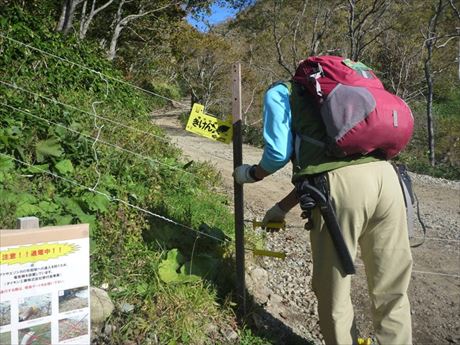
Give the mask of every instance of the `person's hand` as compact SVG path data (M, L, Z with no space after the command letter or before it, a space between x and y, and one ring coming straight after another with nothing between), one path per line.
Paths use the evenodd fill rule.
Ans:
M281 208L277 202L274 206L267 211L262 221L262 227L268 231L272 231L280 229L267 228L268 223L275 222L283 222L287 213L287 212L282 209Z
M246 164L242 164L235 169L233 173L233 176L235 180L238 184L250 183L257 182L255 181L257 180L252 177L250 172L252 168L252 165Z

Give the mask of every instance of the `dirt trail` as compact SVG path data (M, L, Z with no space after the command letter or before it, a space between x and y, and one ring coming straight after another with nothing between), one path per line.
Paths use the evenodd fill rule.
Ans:
M414 187L420 201L420 212L427 227L429 239L420 247L413 249L414 269L409 293L412 307L414 344L460 344L460 182L450 182L419 175L412 174ZM316 302L310 286L311 271L308 232L301 228L300 209L296 208L287 215L287 224L293 228L281 233L267 235L267 247L287 251L288 257L284 262L271 259L252 260L248 268L247 284L256 301L266 311L265 315L255 315L255 324L272 332L274 327L287 328L295 335L317 343L322 343L317 322ZM224 187L232 198L233 188L233 166L232 145L227 145L196 136L183 130L177 118L177 110L152 116L155 123L164 129L174 143L183 150L185 156L193 160L210 162L222 174ZM278 201L292 189L290 165L283 169L261 181L244 187L245 217L250 219L263 217L265 211ZM363 336L371 336L373 331L367 295L366 281L363 267L358 266L358 273L352 279L352 295L358 328ZM257 163L260 159L262 150L244 144L243 149L243 161L250 164ZM416 236L421 236L421 227L416 223L415 232Z

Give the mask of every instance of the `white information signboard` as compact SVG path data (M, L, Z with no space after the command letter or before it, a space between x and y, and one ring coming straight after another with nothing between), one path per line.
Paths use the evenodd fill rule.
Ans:
M87 224L20 230L0 230L0 345L16 344L21 345L69 344L90 345L89 258L89 229Z

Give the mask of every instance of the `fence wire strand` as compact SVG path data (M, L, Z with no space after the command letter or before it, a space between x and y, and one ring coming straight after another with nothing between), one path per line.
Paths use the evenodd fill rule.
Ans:
M76 181L59 175L50 171L39 168L31 164L18 159L10 155L5 154L0 152L0 155L13 160L21 164L42 172L54 177L62 180L73 185L97 194L101 195L105 197L111 202L118 202L123 204L129 207L174 225L197 233L206 237L210 238L219 242L225 243L226 241L193 228L170 219L164 216L155 213L130 203L127 201L113 196L107 193L95 190Z
M84 137L88 140L101 143L108 146L112 147L123 152L131 154L148 161L170 168L170 169L179 171L182 173L188 174L197 178L197 176L190 172L182 169L181 167L176 167L159 161L147 156L145 156L134 151L125 148L107 141L97 138L91 136L83 133L50 120L41 117L33 114L29 112L12 106L5 103L0 103L2 105L23 113L27 115L46 122L53 125L57 126Z
M163 99L172 102L185 106L187 106L177 101L167 97L151 91L140 87L134 84L130 83L118 78L113 77L79 63L69 60L60 56L56 55L35 47L31 45L12 38L0 33L0 37L2 37L15 43L29 48L33 50L52 57L61 61L74 65L78 67L99 75L109 80L112 80L122 84L130 86L138 90L146 93Z
M147 135L158 139L165 142L169 142L169 139L142 130L125 124L106 117L95 114L79 108L69 104L64 103L52 98L43 95L26 89L16 85L0 80L0 84L4 85L17 90L28 93L46 100L52 103L61 105L68 108L75 110L88 115L92 117L97 117L97 118L111 123L118 126L135 131L139 133Z

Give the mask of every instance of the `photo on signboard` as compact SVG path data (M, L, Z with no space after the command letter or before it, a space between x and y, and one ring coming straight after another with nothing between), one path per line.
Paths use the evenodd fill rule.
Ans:
M31 327L27 327L19 330L18 337L19 335L19 345L51 345L51 322L48 323L36 325Z
M51 315L52 311L51 304L51 294L43 294L24 298L19 305L19 322L31 320Z
M69 289L59 291L59 311L60 313L83 308L88 307L88 298L89 294L88 287L84 286L85 287L80 287Z
M11 306L9 301L5 301L0 303L0 326L4 326L10 324L11 322ZM2 343L0 343L0 344L4 344Z
M88 314L83 315L75 315L71 317L59 320L59 342L66 340L89 334L88 325Z
M6 332L0 333L0 344L5 345L10 345L12 344L11 339L11 332L10 331Z

